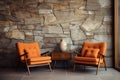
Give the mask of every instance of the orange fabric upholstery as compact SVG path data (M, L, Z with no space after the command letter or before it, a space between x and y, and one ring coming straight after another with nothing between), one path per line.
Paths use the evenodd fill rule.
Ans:
M84 56L84 57L88 57L97 58L99 50L100 49L96 49L90 48L92 49L86 49Z
M106 53L106 42L95 42L97 43L93 42L84 42L83 44L81 53L78 53L82 55L80 56L76 56L75 55L74 60L75 65L77 63L78 64L89 65L92 66L90 65L100 67L100 64L104 64L106 70L106 65L104 57L105 57ZM96 75L98 70L97 68Z
M104 42L97 42L99 43L95 42L97 43L91 42L84 42L82 48L82 53L81 51L83 57L85 53L86 48L87 49L91 49L90 48L97 49L101 50L98 52L103 55L106 55L106 43ZM99 58L99 55L98 56Z
M20 56L20 58L22 62L26 62L27 66L28 67L37 65L48 64L50 67L51 57L49 56L43 56L45 57L41 56L41 52L39 46L40 45L36 42L28 43L18 42L17 41L16 46L18 50L18 52ZM26 51L27 54L25 54Z

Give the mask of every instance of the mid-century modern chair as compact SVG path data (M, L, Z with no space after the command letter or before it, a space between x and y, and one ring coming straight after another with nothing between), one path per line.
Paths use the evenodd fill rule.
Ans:
M50 62L51 64L51 57L49 56L41 56L41 50L40 50L38 42L26 43L21 42L17 42L16 45L18 52L19 53L21 62L25 63L27 67L28 73L29 75L30 73L30 69L28 68L32 67L45 65L49 65L50 71L52 70L51 67Z
M75 65L78 64L92 66L96 66L97 67L96 74L98 74L98 70L100 66L104 66L105 68L105 70L107 70L106 65L105 59L106 51L106 42L84 42L82 46L82 50L80 51L75 51L76 55L77 54L74 58L74 71L75 69Z

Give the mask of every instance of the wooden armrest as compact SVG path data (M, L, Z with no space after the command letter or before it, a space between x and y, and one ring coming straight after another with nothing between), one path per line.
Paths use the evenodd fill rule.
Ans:
M28 54L29 53L25 53L19 56L24 56Z
M105 55L104 55L101 53L99 53L100 56L105 57L107 56Z
M42 56L46 56L50 55L50 51L47 51L41 54Z
M81 55L80 51L76 50L75 52L74 50L75 56L81 56Z

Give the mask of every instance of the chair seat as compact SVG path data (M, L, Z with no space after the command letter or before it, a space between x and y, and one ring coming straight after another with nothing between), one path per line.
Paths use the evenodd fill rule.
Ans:
M85 57L81 57L75 56L74 58L74 62L78 63L82 63L91 64L89 63L94 64L98 64L99 60L99 58L95 58ZM100 63L104 62L103 61L103 60L104 59L100 60Z
M40 64L47 63L51 62L51 57L47 56L45 57L40 57L30 58L29 60L29 64Z

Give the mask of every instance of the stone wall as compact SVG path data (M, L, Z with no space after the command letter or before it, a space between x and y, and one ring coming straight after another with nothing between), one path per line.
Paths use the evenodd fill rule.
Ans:
M107 42L107 55L106 59L108 67L112 67L113 57L113 55L112 50L113 52L112 43L112 35L113 37L112 30L113 29L112 22L112 0L0 0L0 65L1 67L6 66L14 66L14 65L17 61L18 57L16 53L16 50L15 43L19 41L26 42L31 42L36 41L40 43L40 48L41 46L42 51L51 50L49 51L57 50L58 46L59 43L62 38L67 42L68 49L66 50L70 51L74 51L76 49L81 47L84 41L98 42L105 41Z

